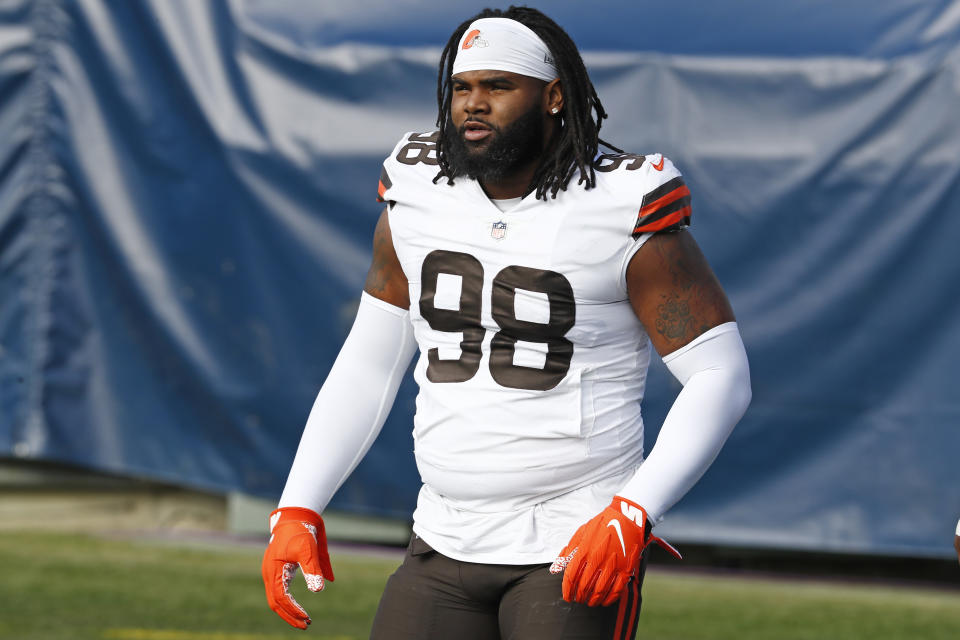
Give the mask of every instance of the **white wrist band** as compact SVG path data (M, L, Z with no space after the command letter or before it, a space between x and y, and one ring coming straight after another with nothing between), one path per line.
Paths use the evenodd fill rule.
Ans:
M318 394L308 419L280 501L278 505L311 508L319 514L369 449L379 432L395 399L398 387L416 349L408 312L371 296L364 291L354 324L327 378Z

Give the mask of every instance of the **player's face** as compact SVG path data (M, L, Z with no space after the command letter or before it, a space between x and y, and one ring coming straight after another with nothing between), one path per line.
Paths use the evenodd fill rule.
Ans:
M546 115L544 81L504 71L472 71L453 75L450 118L454 135L443 142L454 174L465 174L481 180L500 178L531 164L536 164L545 147Z

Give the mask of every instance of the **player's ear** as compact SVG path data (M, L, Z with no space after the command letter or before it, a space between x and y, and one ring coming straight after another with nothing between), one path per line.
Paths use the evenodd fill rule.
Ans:
M545 110L550 114L556 116L560 115L563 109L563 93L561 84L559 79L555 79L545 84L543 93Z

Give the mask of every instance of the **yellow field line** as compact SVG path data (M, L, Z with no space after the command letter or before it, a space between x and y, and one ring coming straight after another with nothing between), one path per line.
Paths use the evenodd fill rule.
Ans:
M103 637L110 640L272 640L289 637L287 635L220 632L200 632L166 629L119 628L104 630ZM315 640L356 640L353 636L317 636Z

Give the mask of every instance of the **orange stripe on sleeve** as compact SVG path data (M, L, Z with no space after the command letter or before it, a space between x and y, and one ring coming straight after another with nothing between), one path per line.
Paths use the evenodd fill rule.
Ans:
M685 218L690 216L691 212L691 206L686 206L673 213L651 223L637 226L632 233L640 233L655 232L666 228L672 225L680 222Z
M691 195L689 189L684 183L682 185L673 190L656 200L644 206L640 209L639 216L642 217L654 212L658 209L675 201L685 196Z

